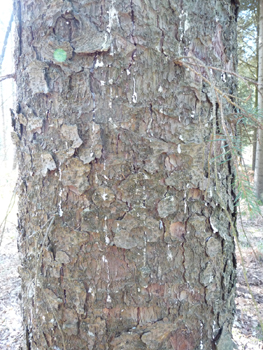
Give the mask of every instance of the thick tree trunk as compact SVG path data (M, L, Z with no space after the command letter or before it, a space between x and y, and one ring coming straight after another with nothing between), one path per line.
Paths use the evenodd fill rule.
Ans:
M258 101L258 107L261 112L263 109L263 99L262 95L263 91L263 0L259 0L259 33L258 56L258 82L259 86ZM263 130L258 128L257 139L256 154L255 177L255 188L256 194L258 199L263 200Z
M23 258L21 268L24 324L27 336L26 349L100 349L121 350L154 349L158 350L209 349L232 350L231 329L233 320L235 269L234 242L229 223L216 192L215 175L220 179L220 194L234 221L233 196L233 175L229 161L217 166L218 174L209 173L207 161L214 120L211 90L192 72L173 60L180 55L195 57L207 64L230 70L235 68L235 9L231 0L213 2L209 0L117 0L107 1L16 0L17 30L18 35L16 52L18 96L18 105L13 138L17 144L20 170L19 243ZM214 73L212 78L219 81L223 89L235 89L233 79ZM227 114L232 109L224 104Z

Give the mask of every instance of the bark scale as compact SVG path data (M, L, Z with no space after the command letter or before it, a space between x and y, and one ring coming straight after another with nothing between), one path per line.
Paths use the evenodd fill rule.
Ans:
M213 122L211 92L198 76L174 61L177 56L195 57L207 64L230 70L236 67L235 45L236 35L235 8L231 1L175 1L117 0L109 1L16 0L17 36L16 58L18 95L18 105L13 138L17 145L20 172L19 245L23 257L20 272L22 278L23 314L26 333L25 349L99 349L122 350L153 349L160 350L213 349L232 350L231 329L233 320L235 272L234 241L230 231L230 224L219 204L215 186L215 176L209 172L207 163ZM231 163L225 162L218 166L221 196L234 219ZM235 89L235 81L214 72L214 77L226 91ZM224 105L227 114L232 108Z

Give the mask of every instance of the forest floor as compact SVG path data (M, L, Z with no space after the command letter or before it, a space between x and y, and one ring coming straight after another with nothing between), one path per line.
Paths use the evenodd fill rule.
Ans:
M259 319L263 327L263 218L259 217L251 219L246 216L242 217L243 226L245 233L243 232L241 220L238 221L239 242L242 254L248 282L250 286L254 299L257 305L258 313L257 311L246 281L243 270L240 254L236 246L237 266L237 281L236 304L236 314L233 331L233 337L238 350L263 350L263 334Z
M16 203L12 203L12 209L7 218L5 229L3 233L4 220L10 203L12 198L17 176L15 172L9 169L5 165L7 164L2 164L0 183L0 350L21 350L20 346L22 342L23 335L22 326L22 320L20 304L20 278L17 270L20 263L19 255L17 249L17 227Z
M6 229L1 247L0 248L0 350L20 350L20 346L22 342L23 333L22 328L22 320L20 304L20 279L17 270L20 263L19 254L18 256L16 240L17 232L15 225L9 222Z
M7 222L2 244L0 248L0 350L20 350L21 348L23 333L21 322L22 321L20 305L20 280L17 269L20 263L17 246L16 216L14 212L10 217ZM233 331L233 337L238 350L263 350L263 333L261 329L252 299L247 286L242 270L240 255L237 250L237 259L238 263L237 274L237 279L236 314ZM239 231L239 239L244 259L247 272L247 277L257 303L261 319L263 319L263 218L251 219L244 217L243 224L249 239L256 253L258 259L254 256L253 251L242 231L240 221L238 225Z

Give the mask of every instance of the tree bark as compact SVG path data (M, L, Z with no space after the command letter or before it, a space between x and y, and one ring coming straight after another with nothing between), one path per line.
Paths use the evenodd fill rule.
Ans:
M258 82L259 63L259 15L260 11L259 7L260 3L261 2L257 1L257 31L256 50L256 60L257 64L256 69L256 79ZM257 144L258 132L258 128L254 128L253 135L253 143L252 148L253 146L252 157L252 169L255 173L256 164ZM259 96L257 89L255 89L255 109L258 110L258 94Z
M259 2L259 34L258 57L258 106L260 113L263 109L263 99L262 95L263 91L263 1L261 0ZM256 154L255 178L255 189L257 198L261 200L263 199L262 195L263 195L263 129L258 129L257 139Z
M257 144L257 140L258 128L254 128L253 133L252 150L252 170L255 171L256 163Z
M13 137L17 146L20 174L19 225L19 247L23 257L21 266L23 310L26 339L25 349L101 349L120 350L154 349L159 350L208 349L229 350L233 348L231 333L234 310L235 274L234 240L219 195L223 198L225 207L235 220L232 170L230 161L219 162L216 175L209 170L209 153L215 118L210 87L175 58L185 56L197 58L206 64L233 71L236 65L236 36L235 7L232 1L188 0L116 0L108 1L16 0L17 41L16 50L16 71L18 91L18 104ZM224 91L236 89L235 81L229 76L223 78L216 72L211 75ZM212 143L222 153L223 140ZM231 113L231 107L223 103L225 113ZM200 68L201 75L212 74ZM216 189L216 176L221 180Z

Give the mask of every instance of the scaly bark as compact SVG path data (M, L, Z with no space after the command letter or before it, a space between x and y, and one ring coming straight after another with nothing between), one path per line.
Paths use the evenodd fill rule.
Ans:
M207 164L213 120L210 88L195 74L174 62L174 58L183 55L196 57L206 64L228 69L236 69L235 42L236 38L235 7L230 0L219 1L155 0L70 1L54 0L16 0L17 34L16 67L18 91L18 106L13 137L18 149L20 177L19 226L19 245L23 258L21 268L24 324L27 336L25 349L86 349L135 350L232 349L231 330L233 320L235 272L234 241L230 231L230 225L219 203L215 188L215 176L209 173ZM218 164L221 195L234 219L233 194L233 176L230 162ZM216 73L214 77L222 89L235 91L235 80ZM225 113L231 112L231 107L224 104Z

